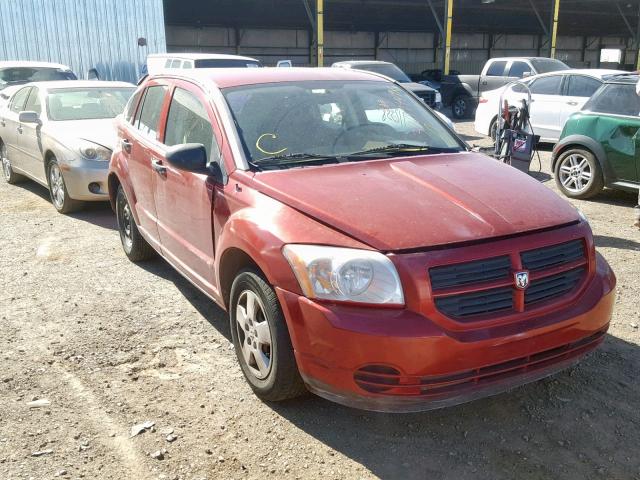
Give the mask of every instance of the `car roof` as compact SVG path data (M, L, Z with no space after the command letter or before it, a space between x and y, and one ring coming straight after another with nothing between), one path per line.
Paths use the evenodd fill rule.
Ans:
M569 69L567 70L562 70L544 73L529 77L531 79L549 76L562 74L583 75L594 77L602 80L609 76L621 74L625 73L624 71L611 69Z
M553 60L561 61L556 59L551 59L547 57L525 56L514 56L510 57L494 57L488 60L488 61L493 60L508 61L515 60Z
M196 53L168 53L164 54L152 54L148 55L148 58L174 58L194 60L201 60L212 59L216 60L223 59L228 59L258 61L257 59L250 57L236 55L226 54L218 54Z
M191 79L203 83L212 83L219 88L226 88L245 85L303 81L390 81L381 76L368 72L326 67L322 68L295 67L289 68L266 67L259 69L235 68L212 68L181 70L175 72L163 72L149 76L150 79L167 77Z
M62 80L58 81L53 81L31 82L22 86L36 86L44 90L61 89L88 88L102 88L106 87L119 88L126 88L128 87L135 88L135 85L126 82L110 81L86 80Z
M0 68L18 68L22 67L49 68L57 68L61 69L70 70L68 66L61 64L48 62L28 61L0 61Z

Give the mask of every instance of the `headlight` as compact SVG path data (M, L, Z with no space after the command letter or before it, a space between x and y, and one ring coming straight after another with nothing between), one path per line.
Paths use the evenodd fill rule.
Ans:
M576 207L576 209L581 220L586 223L589 224L589 220L588 219L584 213L583 211Z
M80 143L79 150L80 154L85 158L89 160L102 161L109 161L111 157L112 151L100 145L90 142L85 141Z
M403 305L404 301L402 288L399 277L394 265L388 257L378 252L345 248L308 245L285 245L283 253L293 270L304 294L309 298L374 304Z

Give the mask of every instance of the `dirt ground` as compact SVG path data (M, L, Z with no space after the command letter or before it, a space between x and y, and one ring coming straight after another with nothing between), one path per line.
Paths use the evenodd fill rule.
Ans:
M370 413L345 408L313 396L283 404L264 404L253 396L236 363L225 314L160 260L134 266L123 254L112 213L106 205L94 205L87 211L67 216L56 214L45 189L30 182L14 187L0 181L0 432L0 480L69 478L100 479L367 479L640 479L640 329L640 233L631 228L634 195L606 192L592 201L574 202L589 217L600 252L609 260L618 277L618 299L609 334L601 348L572 370L501 395L452 408L418 414L394 415ZM535 176L551 188L555 187L548 170L549 152L542 152L543 171ZM485 142L467 122L456 125L471 143ZM131 427L148 420L155 426L131 439ZM50 405L28 404L45 398Z

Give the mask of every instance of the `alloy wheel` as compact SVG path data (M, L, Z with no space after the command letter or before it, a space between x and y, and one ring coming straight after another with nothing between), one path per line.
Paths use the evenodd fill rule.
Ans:
M566 157L562 162L559 169L560 182L567 191L578 194L587 189L593 177L593 172L589 161L582 155L575 153Z
M240 295L237 302L235 315L237 336L243 358L251 374L260 380L264 380L270 373L272 362L272 339L270 327L266 317L264 307L258 295L250 290L245 290Z
M132 246L133 241L132 232L132 218L130 206L127 202L123 202L125 204L120 206L121 210L121 214L119 217L120 223L120 231L122 232L123 238L127 251L130 251Z
M52 200L57 209L62 209L64 205L65 195L65 187L63 178L59 167L56 163L52 163L49 170L49 180L51 192Z
M464 116L466 112L467 105L465 100L461 98L460 98L455 101L455 102L453 107L455 111L456 116L460 117L460 118Z

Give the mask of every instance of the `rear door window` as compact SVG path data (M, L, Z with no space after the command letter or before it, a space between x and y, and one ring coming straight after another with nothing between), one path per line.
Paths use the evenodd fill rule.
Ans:
M547 95L560 95L560 88L562 79L562 75L553 75L539 78L535 80L529 85L532 94Z
M137 116L136 126L141 133L148 138L153 140L157 140L157 134L162 107L167 89L166 85L155 85L147 88L143 103Z
M609 84L603 86L585 105L583 110L597 113L612 114L637 117L640 113L640 98L636 93L636 89L635 84Z
M507 62L505 61L495 61L490 64L487 70L486 75L487 76L504 76L504 72L506 67Z
M567 89L566 96L583 97L591 97L602 84L602 82L594 78L580 75L569 75L567 81Z
M9 107L12 112L18 113L24 111L24 107L27 99L32 87L26 87L21 89L15 93L12 99Z

